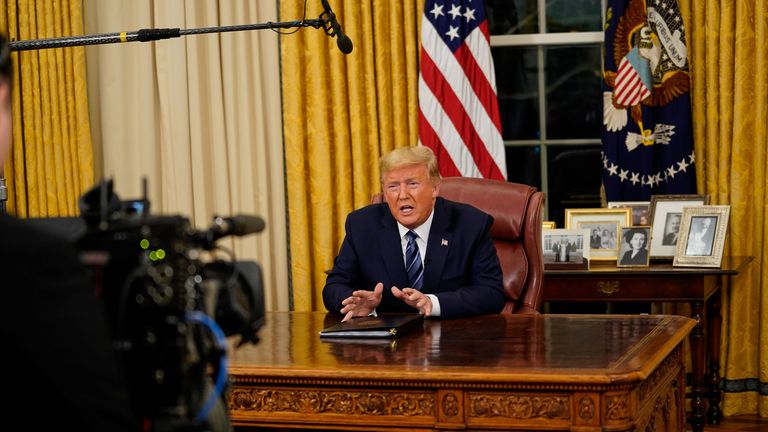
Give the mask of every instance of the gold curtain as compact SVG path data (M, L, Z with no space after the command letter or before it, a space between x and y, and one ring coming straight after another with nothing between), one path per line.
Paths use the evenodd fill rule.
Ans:
M77 214L77 199L93 182L93 152L91 142L87 99L84 49L80 47L20 51L14 54L15 74L13 94L13 150L4 170L8 185L8 210L20 217L70 216ZM0 29L12 40L43 39L83 34L81 0L0 0L0 10L7 12L0 15Z
M419 27L423 0L398 1L376 0L359 2L355 0L332 0L331 4L344 30L355 44L352 53L346 56L337 49L335 39L331 39L320 30L305 29L281 38L282 81L285 149L294 309L298 311L324 310L320 293L325 281L325 271L330 269L343 237L345 217L350 211L368 204L373 193L379 191L378 158L393 148L415 144L417 140ZM281 21L299 19L303 14L304 0L280 0ZM316 18L322 11L319 0L307 3L307 18Z
M731 218L726 254L755 257L752 263L738 275L722 293L723 326L721 372L724 382L723 414L730 415L753 413L768 416L768 318L768 257L764 252L768 239L766 212L766 174L768 138L768 4L763 0L741 0L736 2L716 0L680 0L687 24L692 70L692 100L698 189L710 195L713 204L730 204Z

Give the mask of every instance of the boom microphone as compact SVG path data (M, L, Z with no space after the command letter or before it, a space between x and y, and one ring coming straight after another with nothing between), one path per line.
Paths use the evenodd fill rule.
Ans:
M353 44L350 38L344 33L333 12L327 0L321 0L324 11L320 18L325 18L330 25L330 28L324 27L326 34L332 37L337 36L337 45L340 51L344 54L349 54L353 49Z
M265 223L263 219L257 216L247 215L235 215L237 216L225 217L215 216L213 225L209 230L214 233L214 237L221 238L229 235L240 236L256 233L263 231L265 227Z
M238 215L229 217L215 216L212 225L209 229L195 233L194 238L199 245L206 249L211 249L217 240L223 237L232 235L237 237L262 232L265 227L265 223L263 219L257 216L247 215Z

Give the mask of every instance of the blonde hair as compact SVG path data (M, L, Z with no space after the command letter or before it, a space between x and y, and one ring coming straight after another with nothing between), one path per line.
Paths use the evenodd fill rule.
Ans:
M385 174L393 170L412 165L426 165L428 170L430 179L434 181L441 179L436 158L432 150L428 147L419 145L419 146L404 147L398 148L385 155L380 158L379 165L381 176L381 181L383 181Z

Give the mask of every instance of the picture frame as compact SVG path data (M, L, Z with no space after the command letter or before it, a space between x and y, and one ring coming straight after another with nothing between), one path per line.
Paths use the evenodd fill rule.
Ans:
M707 205L698 207L687 207L683 209L682 221L680 230L681 234L680 240L677 244L672 267L720 267L728 226L730 210L730 205Z
M620 237L622 241L619 248L617 263L617 267L648 267L650 260L650 249L651 225L645 225L643 226L638 226L620 227Z
M650 217L650 201L612 201L607 203L607 208L630 208L632 217L632 226L651 226Z
M631 226L631 208L590 208L586 209L565 209L565 221L566 229L588 229L590 244L590 261L616 261L618 256L619 236L619 227Z
M589 266L590 250L589 245L589 230L585 229L552 229L542 230L542 242L543 260L545 269L587 269Z
M543 221L542 224L542 228L545 229L555 229L556 227L556 222L554 221Z
M649 209L651 217L651 244L650 251L652 260L671 260L675 257L676 247L680 232L683 208L703 206L709 204L709 195L704 195L690 194L686 195L652 195Z

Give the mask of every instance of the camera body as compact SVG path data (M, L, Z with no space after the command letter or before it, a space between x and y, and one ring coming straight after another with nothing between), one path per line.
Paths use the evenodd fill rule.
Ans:
M80 202L81 214L86 224L86 232L76 241L93 273L97 295L102 299L112 332L114 345L128 384L134 412L140 421L154 431L201 430L229 430L226 412L226 337L239 334L241 343L258 342L257 333L264 321L264 304L261 272L257 263L246 261L205 260L208 251L216 248L215 241L220 237L239 234L223 232L219 225L203 231L193 229L188 218L181 216L150 216L148 200L120 201L111 191L112 182L106 182L84 195Z

